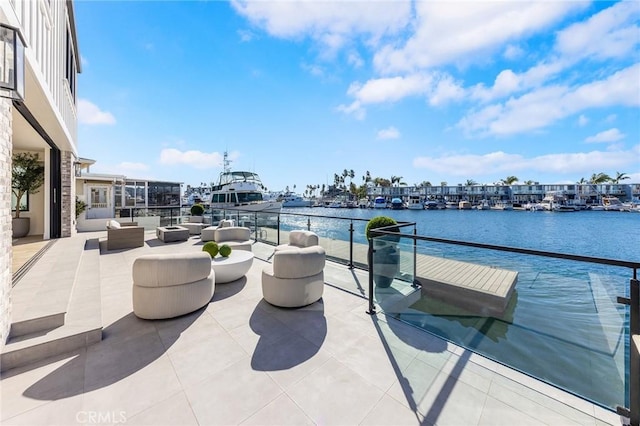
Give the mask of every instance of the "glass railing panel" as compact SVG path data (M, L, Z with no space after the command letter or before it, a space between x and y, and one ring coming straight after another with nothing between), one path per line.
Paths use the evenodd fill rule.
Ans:
M254 221L257 227L254 224L253 231L257 233L257 240L261 242L273 245L278 244L278 214L260 212L255 214Z
M625 389L628 373L625 361L628 323L626 306L618 304L616 298L627 293L631 271L625 268L444 244L419 242L417 246L417 278L422 284L420 297L400 312L399 318L462 346L608 408L625 405ZM513 280L515 284L505 293L499 292Z

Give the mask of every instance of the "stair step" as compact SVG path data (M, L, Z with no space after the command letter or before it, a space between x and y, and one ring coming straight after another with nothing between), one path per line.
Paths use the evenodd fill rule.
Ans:
M68 263L73 272L72 289L65 292L68 296L63 324L53 328L35 331L21 335L11 335L0 355L0 370L4 371L75 350L99 342L102 338L102 323L100 281L100 264L98 239L88 239L76 236L61 241L77 239L72 243L66 244L68 250L72 250L76 245L80 245L82 251L74 254L78 257L75 262ZM57 258L71 258L70 252L51 250L42 257L41 261L55 262ZM68 270L59 269L48 278L57 282L59 274L68 278ZM30 277L28 273L22 280L21 285L32 285L32 279L39 279L37 273ZM42 318L32 318L28 321L35 325L38 321L49 324L47 319L50 315L46 315ZM20 321L11 326L17 325L20 332ZM55 303L61 305L61 300Z

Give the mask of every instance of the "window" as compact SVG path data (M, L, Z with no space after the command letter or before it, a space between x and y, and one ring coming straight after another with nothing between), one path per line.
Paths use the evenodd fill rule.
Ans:
M72 41L71 33L67 29L66 46L66 59L65 76L68 82L70 91L75 103L76 97L76 76L77 72L74 47Z

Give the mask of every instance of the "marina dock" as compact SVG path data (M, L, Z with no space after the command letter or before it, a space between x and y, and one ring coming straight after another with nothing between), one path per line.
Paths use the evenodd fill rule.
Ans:
M484 316L501 315L505 310L513 294L519 272L499 268L427 255L418 253L416 257L416 281L422 285L422 295L435 298L464 309L471 313ZM319 237L321 246L325 248L328 258L344 263L349 261L349 242L325 237ZM355 266L366 267L368 245L360 243L353 243L353 260ZM401 253L400 268L401 274L407 275L413 274L413 253L408 251L408 247L403 245ZM288 242L288 232L280 230L280 243ZM364 294L362 288L347 289ZM360 284L364 289L368 284L366 280ZM270 242L274 235L266 234ZM400 291L405 295L412 292ZM397 289L398 285L394 283L393 287ZM270 229L266 232L276 232Z

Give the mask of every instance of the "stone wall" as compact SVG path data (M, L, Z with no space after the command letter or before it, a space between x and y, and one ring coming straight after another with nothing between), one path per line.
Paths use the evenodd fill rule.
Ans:
M73 166L74 158L72 151L61 151L61 185L62 189L61 204L62 208L61 215L61 237L68 237L72 235L72 230L75 226L75 202L73 186L72 185L75 178Z
M12 152L12 111L11 100L4 98L0 98L0 347L4 346L8 337L11 321L11 298L12 276L12 264L11 187Z

